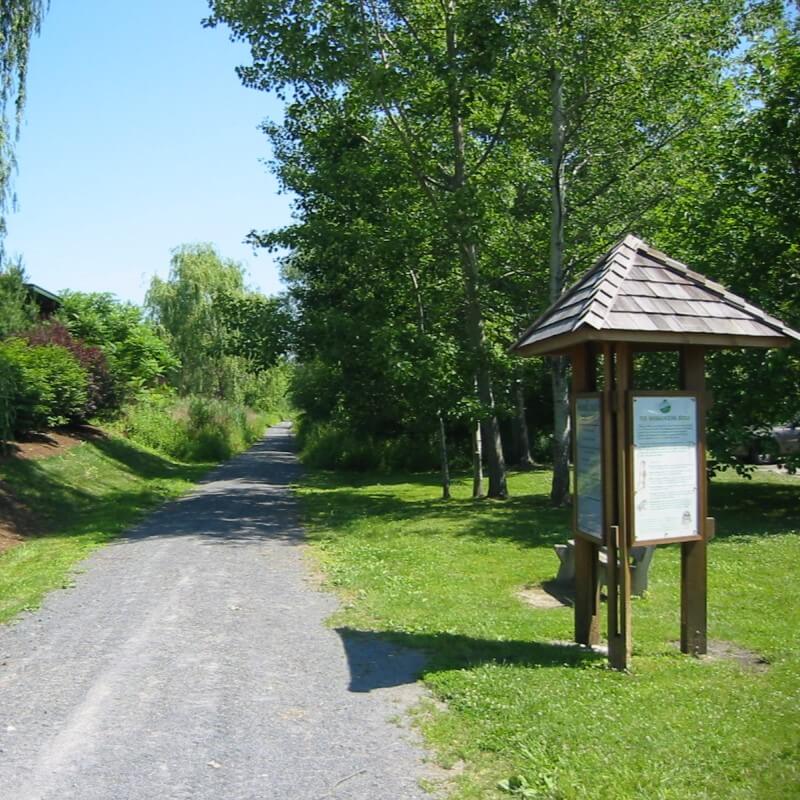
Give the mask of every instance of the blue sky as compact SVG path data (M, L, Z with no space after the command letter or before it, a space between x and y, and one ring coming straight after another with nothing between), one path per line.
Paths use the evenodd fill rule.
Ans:
M224 255L245 264L249 284L271 294L282 288L272 256L241 243L249 230L277 227L290 221L290 203L262 161L270 156L268 139L256 128L262 120L280 116L280 105L274 97L242 87L233 68L248 61L247 48L229 41L227 29L204 30L199 23L207 13L206 0L139 0L135 2L88 0L53 0L40 36L32 43L26 114L18 149L19 171L14 183L19 209L8 214L7 254L22 255L30 280L50 290L110 291L123 299L141 302L152 274L167 275L171 249L183 243L209 241Z

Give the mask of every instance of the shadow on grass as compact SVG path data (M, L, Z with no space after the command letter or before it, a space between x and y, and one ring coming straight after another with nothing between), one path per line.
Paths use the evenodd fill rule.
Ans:
M305 494L304 505L311 518L324 520L325 527L339 529L367 515L397 525L422 520L452 524L453 535L506 539L525 546L546 547L572 537L570 511L551 507L546 493L518 494L505 501L458 499L443 501L435 496L429 499L407 499L379 488L404 485L438 488L438 477L430 474L410 474L381 477L378 485L375 474L317 472L304 478L303 486L316 490ZM800 530L800 481L783 483L769 482L755 478L752 482L712 482L710 488L710 512L717 520L717 539L722 541L742 536L766 536Z
M709 502L711 513L717 520L716 540L723 540L743 536L766 536L800 531L800 481L783 483L769 482L755 478L750 481L722 482L711 481Z
M71 462L61 462L56 470L50 460L11 459L3 463L0 472L19 500L31 509L38 523L38 533L73 536L104 528L118 531L123 524L162 501L167 494L160 480L176 480L195 481L208 471L209 465L176 464L155 454L140 450L122 440L95 436L84 445L97 451L94 458L86 459L73 450L64 454ZM92 492L89 488L93 480L114 482L102 493ZM125 474L136 480L131 482L124 481Z
M509 540L524 546L547 547L570 537L570 511L551 507L547 494L521 494L504 501L457 499L444 501L439 498L405 499L395 494L358 487L376 485L375 476L323 474L316 473L304 479L302 486L317 490L304 494L303 505L311 520L321 519L327 529L345 527L350 523L368 516L398 526L421 520L436 527L437 522L450 529L454 535ZM413 485L422 487L438 485L436 477L427 475L407 475L381 479L380 486Z
M567 667L581 668L601 661L606 657L597 651L569 643L483 640L449 633L422 634L362 631L344 627L335 629L341 639L347 656L350 673L350 691L359 693L416 682L423 673L465 669L487 664L509 664L533 667Z

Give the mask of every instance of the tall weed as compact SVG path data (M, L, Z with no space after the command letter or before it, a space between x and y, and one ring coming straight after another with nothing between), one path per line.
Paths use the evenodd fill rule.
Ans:
M196 396L180 398L162 391L142 393L136 402L125 406L119 420L114 425L122 434L133 441L181 460L199 462L224 460L245 449L263 434L269 417L239 404Z

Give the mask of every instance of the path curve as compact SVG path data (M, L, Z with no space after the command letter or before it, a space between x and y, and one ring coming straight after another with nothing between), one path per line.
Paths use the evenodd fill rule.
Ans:
M426 772L416 735L392 721L420 696L414 681L423 664L419 655L362 635L347 641L323 623L338 603L309 584L301 556L302 536L289 486L299 474L289 428L284 424L271 428L264 440L212 473L196 491L154 513L145 522L83 563L73 588L52 593L39 609L0 629L0 796L6 800L324 800L422 800L429 797L417 785Z

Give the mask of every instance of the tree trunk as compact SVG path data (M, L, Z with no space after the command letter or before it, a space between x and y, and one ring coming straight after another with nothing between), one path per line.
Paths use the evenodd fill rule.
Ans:
M472 433L473 455L473 489L472 494L473 498L481 498L484 496L483 485L482 444L482 439L480 422L476 422L473 427Z
M445 425L441 409L437 409L436 413L439 442L440 466L442 485L442 497L445 501L451 498L450 489L450 480L446 431ZM418 317L418 328L423 338L426 334L426 319L425 308L418 276L414 270L409 270L417 305Z
M457 46L455 24L455 4L450 2L446 8L445 32L449 66L447 79L449 112L453 150L453 173L451 181L453 208L449 223L457 241L464 285L467 334L474 360L478 397L481 407L481 432L486 450L489 481L488 497L507 498L506 470L499 425L495 410L488 351L480 300L478 250L472 234L473 222L469 212L470 200L467 182L465 140L462 115L462 93L458 80Z
M554 406L553 472L553 477L551 489L551 503L556 506L568 505L570 498L569 468L570 432L569 403L569 383L567 371L568 360L560 356L552 358L551 372Z
M560 297L564 287L564 238L566 193L564 167L564 154L566 143L566 126L563 95L563 76L559 68L553 67L551 74L551 213L550 240L550 299L553 303ZM552 359L551 376L554 415L553 474L551 492L551 502L557 506L566 505L569 499L569 465L568 461L569 439L569 401L566 358L560 357Z
M441 411L437 411L439 439L440 459L442 490L442 500L448 500L451 498L450 487L450 482L449 465L445 423Z
M529 433L526 418L526 412L524 396L524 390L522 382L519 378L516 382L515 392L516 404L516 414L514 427L516 440L516 453L518 466L522 469L531 469L536 465L531 455Z

